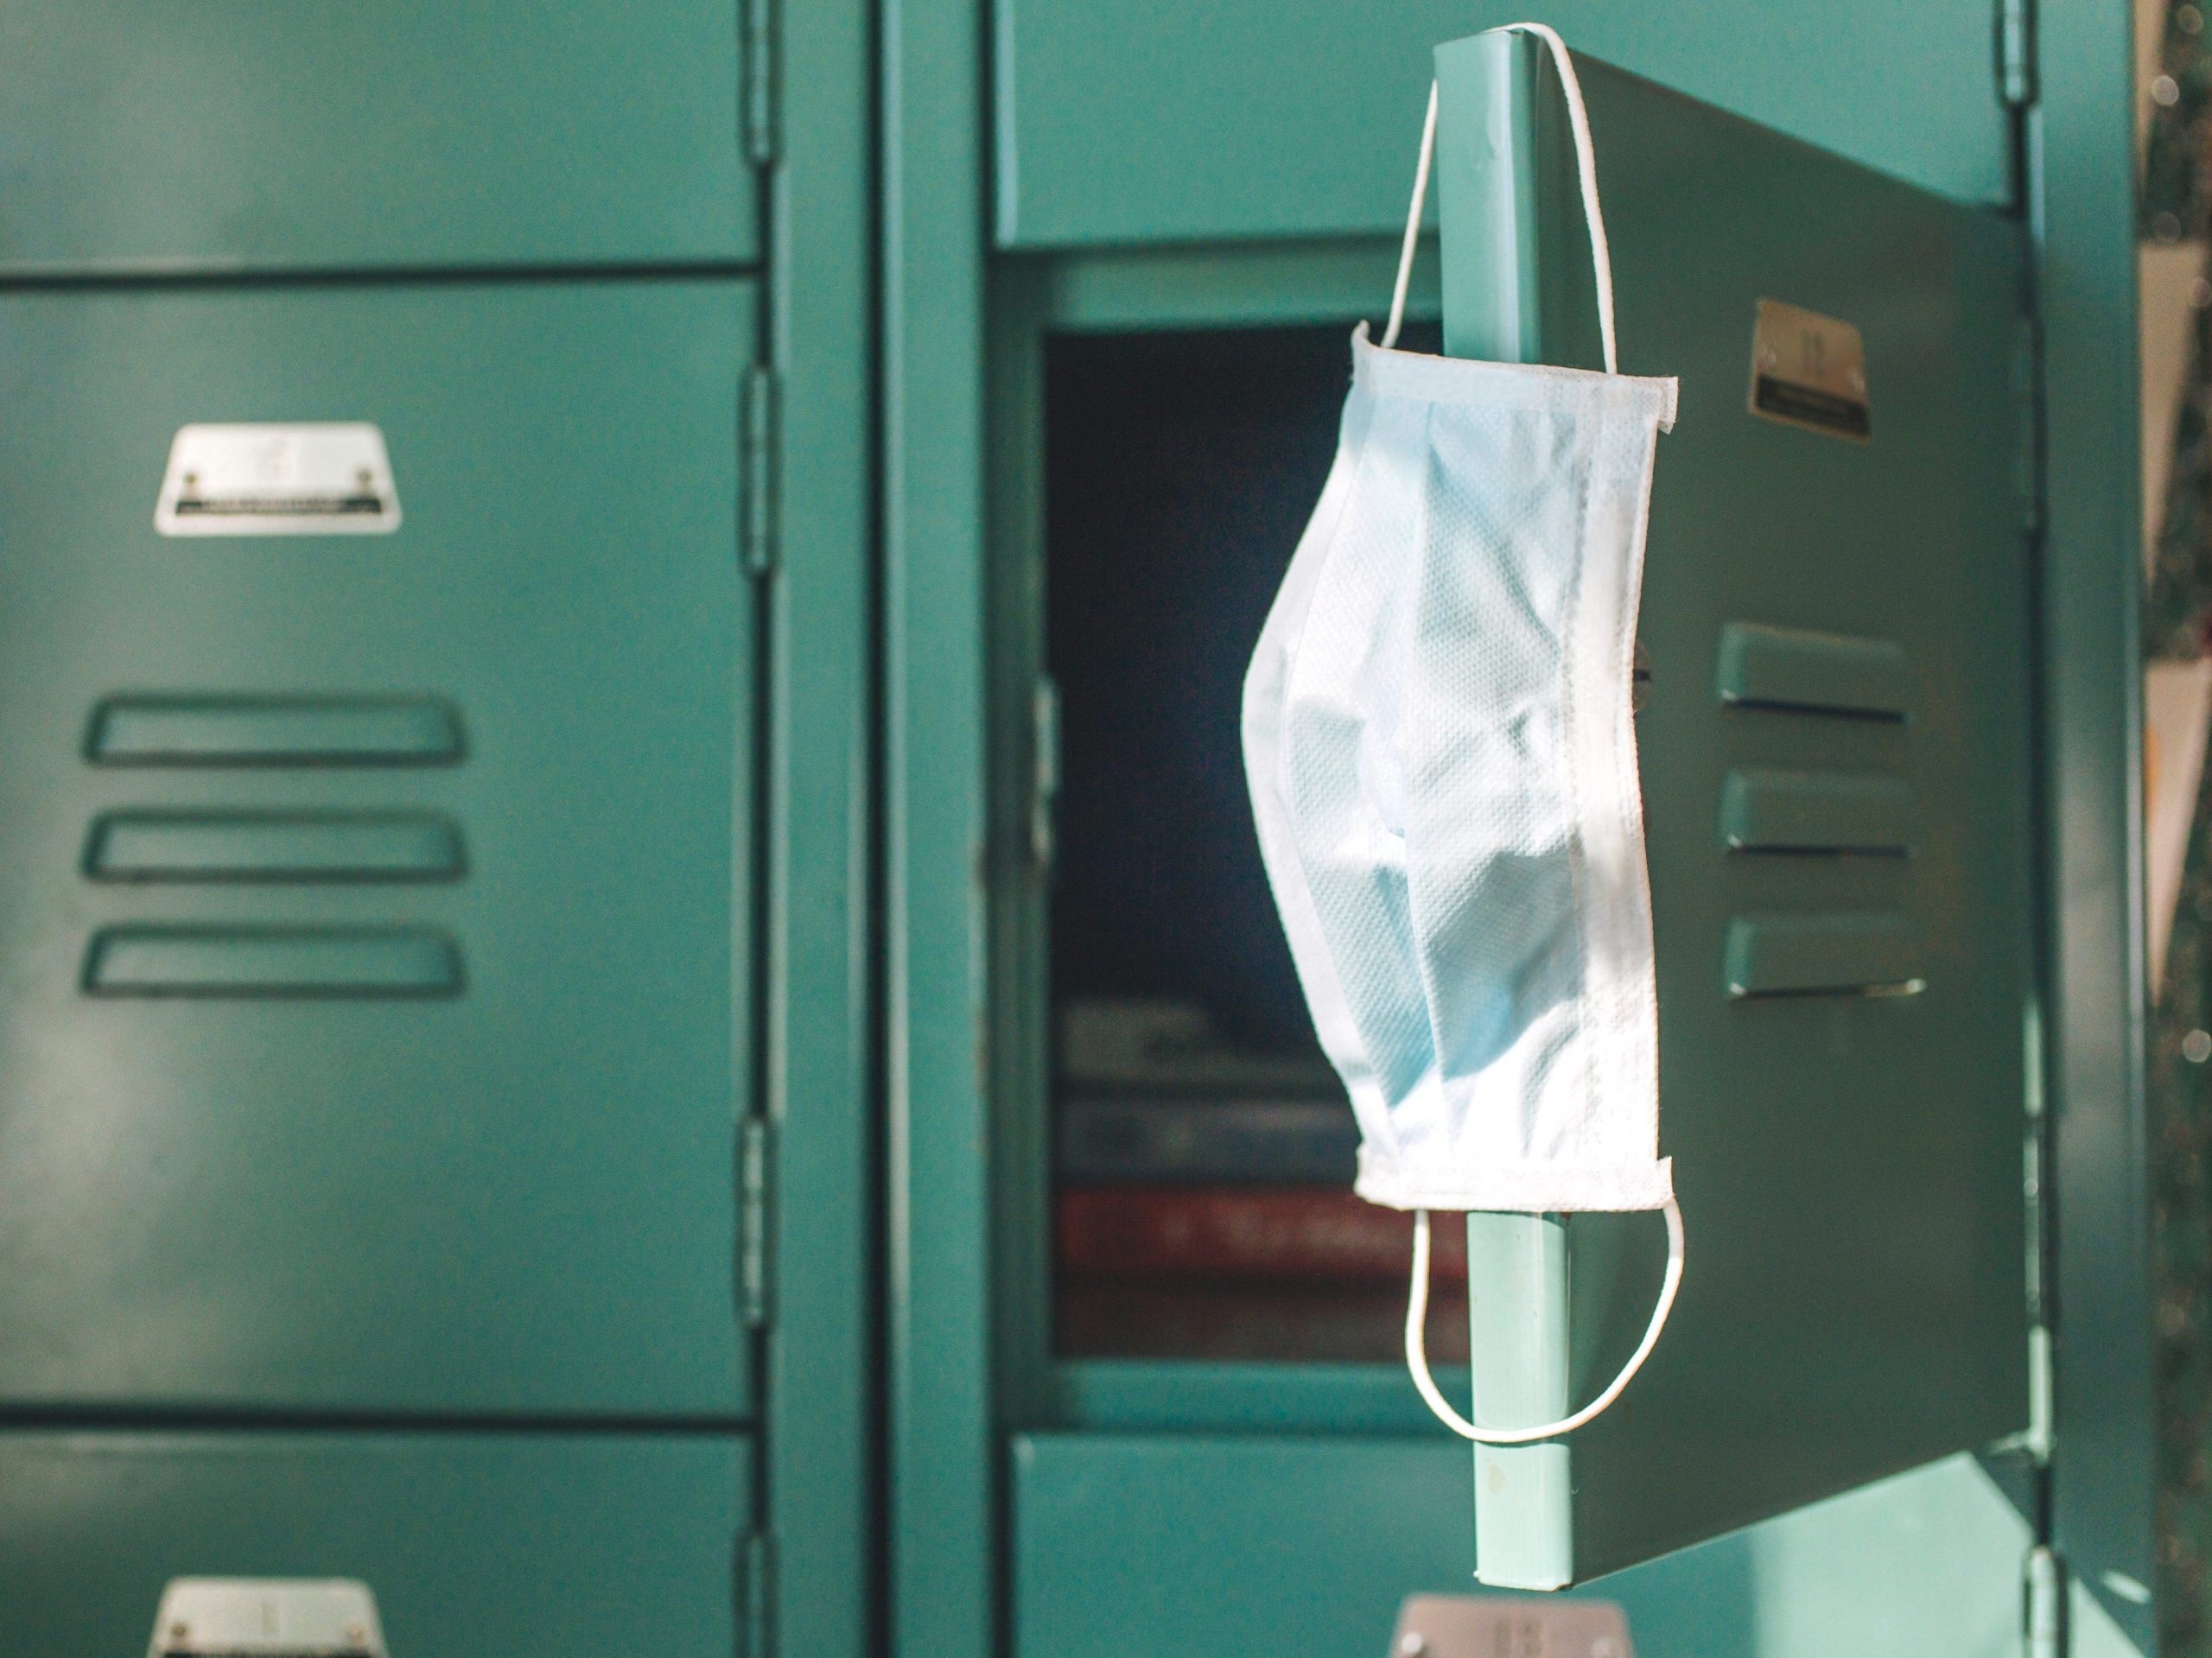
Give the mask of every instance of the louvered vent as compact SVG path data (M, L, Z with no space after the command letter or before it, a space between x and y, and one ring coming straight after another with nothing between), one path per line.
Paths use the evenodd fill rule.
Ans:
M1737 765L1724 775L1717 811L1719 841L1732 859L1774 858L1853 863L1847 903L1836 902L1834 881L1807 882L1807 908L1747 912L1730 917L1722 942L1725 988L1729 996L1910 994L1924 987L1924 954L1906 870L1920 827L1919 804L1904 769L1911 723L1910 677L1904 651L1893 641L1736 622L1722 630L1717 682L1720 702L1747 721L1789 720L1803 741L1801 765ZM1824 731L1842 721L1880 729L1872 751L1888 754L1888 765L1868 766L1868 744L1859 742L1848 764L1823 764ZM1815 886L1828 897L1810 902Z
M435 697L132 696L110 697L93 710L86 756L95 767L158 771L281 769L302 774L292 803L227 807L144 801L98 813L86 829L82 873L92 881L145 887L148 916L98 928L88 942L81 981L88 994L114 996L267 997L419 997L457 994L462 985L461 950L448 931L400 918L303 923L259 914L242 898L236 918L180 919L162 914L157 893L189 885L265 891L276 886L366 888L460 881L467 872L461 827L448 815L413 806L365 807L317 802L315 780L341 771L453 765L463 758L459 711Z

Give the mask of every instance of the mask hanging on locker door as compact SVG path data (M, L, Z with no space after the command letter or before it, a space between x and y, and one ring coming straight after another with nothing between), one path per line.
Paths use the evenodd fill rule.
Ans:
M1609 1406L1655 1346L1681 1280L1683 1239L1669 1161L1657 1156L1656 981L1630 696L1635 629L1656 440L1675 418L1676 381L1618 373L1611 274L1586 115L1571 60L1555 32L1520 23L1549 47L1567 93L1593 255L1605 372L1447 359L1395 351L1435 136L1433 88L1390 320L1379 346L1359 327L1336 461L1265 625L1244 684L1243 745L1263 857L1319 1036L1349 1090L1363 1135L1356 1191L1372 1202L1417 1212L1407 1356L1425 1400L1459 1433L1489 1443L1527 1443L1572 1431ZM1457 1416L1429 1379L1421 1339L1430 1210L1665 1210L1671 1247L1657 1308L1634 1357L1594 1401L1562 1421L1519 1429L1481 1429Z

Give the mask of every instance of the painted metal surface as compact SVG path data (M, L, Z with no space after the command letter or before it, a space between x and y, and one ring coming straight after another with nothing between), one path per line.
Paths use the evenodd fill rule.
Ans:
M1574 1387L1570 1217L1555 1214L1470 1213L1464 1219L1471 1273L1469 1285L1470 1382L1471 1419L1481 1426L1514 1426L1562 1420L1580 1407ZM1575 1441L1558 1439L1525 1445L1471 1445L1478 1574L1485 1584L1550 1591L1567 1586L1576 1577L1576 1515L1572 1488Z
M735 1294L737 1121L751 1097L754 712L752 600L737 552L736 396L753 349L756 289L742 282L50 290L0 298L0 493L8 525L0 582L0 1401L55 1413L167 1410L738 1416L753 1393ZM408 513L392 536L159 539L151 507L172 433L189 420L373 418L385 431ZM459 872L409 882L354 867L306 871L270 829L304 812L428 814L458 836ZM252 817L257 836L223 842L232 879L90 879L99 824L140 812ZM190 719L104 721L124 704ZM95 735L156 732L127 753Z
M1402 1598L1414 1592L1470 1591L1466 1528L1450 1516L1464 1504L1465 1456L1457 1446L1404 1439L1034 1435L1014 1442L1015 1650L1058 1658L1118 1658L1137 1650L1161 1658L1258 1658L1282 1652L1382 1653ZM1622 1604L1637 1652L1716 1658L1842 1658L1874 1650L1899 1658L2003 1658L2019 1650L2019 1572L2032 1530L1977 1464L1959 1457L1569 1591Z
M1603 1572L2024 1427L2028 1415L2021 1013L2034 982L2029 930L2028 552L2017 505L2016 327L2024 308L2024 251L2015 224L1886 179L1581 57L1611 251L1625 371L1681 376L1681 419L1659 451L1638 638L1652 663L1649 699L1637 718L1658 956L1662 1124L1692 1240L1683 1299L1631 1399L1554 1452L1555 1477L1522 1490L1478 1453L1477 1505L1484 1534L1544 1535L1573 1484L1573 1555L1489 1580L1533 1588ZM1593 365L1596 311L1562 98L1536 41L1488 34L1438 48L1445 338L1453 355ZM1712 830L1731 772L1745 765L1844 772L1902 781L1923 804L1923 830L1910 858L1729 854ZM1743 401L1762 300L1779 297L1851 323L1865 338L1878 417L1869 444L1755 420ZM1658 1227L1593 1215L1573 1222L1577 1391L1602 1382L1641 1331ZM1529 1406L1555 1407L1557 1358L1530 1340L1480 1342L1475 1398L1487 1411L1485 1365L1529 1369ZM1495 1282L1510 1329L1529 1277L1510 1249L1470 1260L1478 1309ZM1694 1483L1668 1479L1686 1457L1705 1471Z
M1423 0L1379 14L1320 1L1230 0L1196 10L1171 0L1011 0L994 10L995 238L1001 247L1039 248L1385 232L1402 222L1433 45L1523 16L1517 6ZM1888 0L1834 15L1740 0L1715 6L1625 6L1602 0L1566 0L1540 12L1573 46L1714 104L1963 200L2002 201L2012 194L2010 128L1993 70L1994 8L1974 0L1931 6Z
M2026 123L2027 204L2035 246L2042 400L2041 739L2047 1034L2055 1234L2051 1270L2057 1449L2050 1480L2051 1540L2067 1563L2079 1604L2075 1633L2101 1632L2096 1651L2157 1651L2153 1519L2156 1490L2152 1282L2144 1092L2140 665L2141 539L2133 60L2123 11L2054 5L2038 8L2037 101Z
M741 135L741 7L728 0L680 0L642 11L611 4L410 3L371 9L289 5L282 0L93 0L62 7L7 0L0 22L0 274L93 274L746 260L755 250L753 195Z
M779 29L782 130L768 181L766 355L777 371L780 428L773 530L779 554L760 604L766 660L761 1108L772 1126L770 1324L762 1344L762 1507L773 1587L760 1618L771 1651L848 1658L880 1650L876 1264L880 1244L874 964L881 943L871 911L874 456L872 18L868 0L812 0L784 9Z
M749 1591L740 1566L753 1458L747 1439L715 1435L329 1432L79 1432L11 1430L0 1436L0 1650L45 1658L106 1658L146 1651L164 1585L176 1576L337 1578L364 1581L373 1592L389 1650L397 1655L454 1653L494 1658L604 1658L613 1652L725 1658L739 1648L739 1612Z
M986 907L981 877L986 854L984 309L981 19L964 0L883 0L880 15L880 182L882 682L886 1172L887 1575L893 1649L912 1655L984 1655L995 1649L1001 1563L996 1552L998 1450L994 1424Z

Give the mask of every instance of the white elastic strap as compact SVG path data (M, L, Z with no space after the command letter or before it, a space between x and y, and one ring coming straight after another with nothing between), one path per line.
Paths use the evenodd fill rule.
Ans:
M1559 73L1567 105L1577 156L1580 191L1592 247L1605 368L1608 373L1618 373L1611 266L1599 195L1594 155L1586 109L1576 73L1562 38L1547 24L1523 22L1503 26L1506 30L1532 35L1545 42ZM1433 158L1437 123L1438 93L1433 81L1430 91L1414 188L1389 315L1380 344L1385 349L1394 347L1401 327Z
M1637 1349L1609 1385L1586 1406L1560 1420L1532 1427L1512 1429L1479 1427L1459 1415L1447 1401L1432 1377L1425 1349L1425 1326L1427 1306L1431 1245L1430 1212L1416 1210L1411 1284L1405 1333L1406 1363L1421 1395L1438 1419L1462 1438L1486 1445L1523 1445L1550 1439L1575 1431L1597 1418L1618 1400L1656 1347L1675 1303L1683 1273L1684 1228L1679 1204L1670 1196L1664 1206L1669 1251L1658 1298L1649 1324Z
M1405 228L1389 313L1380 343L1382 350L1395 347L1402 326L1433 159L1440 96L1436 84L1432 80L1419 152L1412 200Z

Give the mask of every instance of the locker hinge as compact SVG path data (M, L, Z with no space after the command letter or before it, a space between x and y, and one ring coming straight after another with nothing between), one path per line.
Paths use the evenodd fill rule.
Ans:
M2065 1658L2065 1573L2061 1558L2047 1546L2037 1546L2029 1551L2024 1562L2023 1592L2023 1643L2025 1658Z
M2053 1446L2051 1310L2049 1292L2050 1240L2050 1194L2045 1177L2049 1121L2044 1089L2045 1056L2040 1012L2031 1003L2023 1018L2024 1099L2023 1159L2023 1194L2026 1257L2024 1266L2027 1321L2028 1423L2024 1430L1989 1447L1993 1453L2023 1457L2039 1468L2050 1465Z
M2036 102L2033 0L1999 0L1997 49L1999 90L2003 102L2010 108L2024 108Z
M777 159L779 149L778 71L774 0L743 0L746 146L748 158L753 165L766 167Z
M1060 696L1055 680L1040 674L1033 689L1033 739L1030 840L1033 860L1039 870L1050 870L1055 855L1057 798L1060 786L1061 746Z
M2047 1120L2042 1103L2039 1071L2031 1072L2030 1109L2024 1143L2024 1194L2026 1215L2027 1263L2029 1424L2018 1447L2039 1467L2050 1466L2054 1444L2053 1375L2050 1307L2048 1284L2050 1254L2050 1194L2044 1175L2047 1155ZM2039 1028L2031 1028L2031 1065L2041 1064Z
M741 416L741 539L745 567L753 576L764 577L773 572L778 563L778 467L779 390L776 372L767 366L755 366L746 381Z
M740 1651L748 1658L768 1658L772 1625L773 1549L772 1535L764 1529L756 1528L746 1533L741 1544L738 1570Z
M765 1327L770 1318L770 1207L772 1200L770 1170L771 1145L768 1124L762 1117L747 1117L742 1124L740 1163L741 1233L739 1269L739 1299L742 1321L749 1329Z
M2014 413L2014 487L2023 530L2031 537L2040 532L2043 522L2041 359L2040 331L2034 317L2021 317L2016 323L2011 391Z

